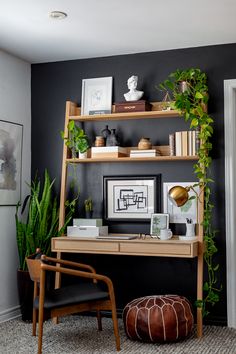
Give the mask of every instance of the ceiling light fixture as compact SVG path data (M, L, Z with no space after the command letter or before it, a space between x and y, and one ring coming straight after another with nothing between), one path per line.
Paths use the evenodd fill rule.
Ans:
M51 18L57 20L61 20L66 18L67 16L68 15L64 12L58 11L52 11L52 13L51 11L49 15L50 17Z

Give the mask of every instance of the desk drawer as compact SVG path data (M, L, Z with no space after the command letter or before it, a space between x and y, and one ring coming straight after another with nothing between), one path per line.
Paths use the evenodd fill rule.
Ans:
M53 238L52 250L56 252L67 252L82 253L80 252L89 253L109 253L118 252L119 250L119 244L115 242L100 241L90 240L72 239L66 238L68 239Z
M195 257L197 254L197 247L193 247L192 243L186 244L188 243L183 243L159 242L157 240L157 243L153 242L154 243L120 243L120 253L138 255L148 255L176 257Z

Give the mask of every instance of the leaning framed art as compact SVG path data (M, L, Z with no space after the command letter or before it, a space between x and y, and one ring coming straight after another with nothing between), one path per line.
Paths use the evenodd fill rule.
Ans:
M112 77L102 77L98 78L84 79L82 81L82 88L81 109L81 115L111 114L112 102Z
M22 125L6 121L0 120L0 205L16 205L20 201L21 195L21 171L22 149L23 127Z
M197 182L174 182L168 183L170 182L166 183L163 183L163 212L169 214L169 222L172 223L186 223L186 219L191 219L193 224L197 223L197 219L198 215L197 211L198 205L198 201L196 196L199 195L199 186L197 186L193 187L196 183ZM192 186L194 191L192 190L188 191L189 197L196 197L196 198L188 200L184 205L180 207L176 206L169 200L168 195L169 190L174 186L178 186L187 187Z
M160 201L160 175L153 176L104 176L103 183L104 218L107 220L115 220L120 221L124 220L129 221L135 220L136 221L150 221L152 213L159 211Z

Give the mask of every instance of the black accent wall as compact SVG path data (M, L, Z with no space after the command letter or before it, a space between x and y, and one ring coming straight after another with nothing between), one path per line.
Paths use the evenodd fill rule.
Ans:
M134 74L139 76L138 89L145 91L145 98L150 101L160 101L163 97L162 93L156 90L155 86L165 79L173 70L197 67L207 73L210 97L209 112L215 121L214 125L212 177L216 180L212 187L214 208L213 212L214 226L218 231L216 240L219 252L215 260L220 263L219 280L223 287L220 303L213 307L207 321L215 323L226 323L226 281L225 248L224 167L224 109L223 80L236 78L236 44L224 45L156 52L50 63L32 65L32 177L37 170L41 176L46 167L52 176L56 178L55 188L59 195L62 154L62 140L59 132L64 129L65 103L69 99L80 104L82 79L113 76L113 102L123 101L123 93L127 92L127 79ZM126 256L74 255L70 257L93 264L101 272L111 276L115 286L118 307L122 309L125 304L135 297L152 294L175 293L186 296L194 303L196 295L196 261L184 259ZM94 199L96 217L102 217L102 188L103 176L116 175L145 175L161 174L161 182L195 181L191 161L179 162L142 163L138 162L128 164L116 163L98 163L82 165L75 171L71 170L72 175L76 173L80 190L79 207L76 215L83 216L83 200L90 195ZM182 118L165 120L148 120L114 121L109 124L109 128L116 128L124 146L133 146L137 144L141 136L148 136L155 145L168 145L168 134L177 130L185 130L186 124ZM110 231L133 232L149 232L149 223L114 223L109 223ZM105 126L106 122L85 123L83 126L92 144L95 138ZM161 192L161 209L162 207L162 190ZM171 225L174 231L176 226Z

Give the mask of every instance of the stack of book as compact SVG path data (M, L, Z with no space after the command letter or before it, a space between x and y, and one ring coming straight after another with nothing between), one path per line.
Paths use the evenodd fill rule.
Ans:
M106 146L104 147L92 147L91 150L91 157L94 158L107 158L111 157L113 158L124 157L128 156L128 152L127 148L118 146Z
M89 219L79 218L77 219L73 219L73 226L68 226L67 229L67 236L70 237L86 237L91 238L89 237L107 236L108 234L108 226L103 226L103 222L102 219Z
M155 157L156 155L156 149L150 149L144 150L136 149L132 149L134 150L130 150L130 157L134 158L143 157Z
M170 156L197 156L200 145L199 132L198 130L191 130L189 131L179 131L169 135Z

